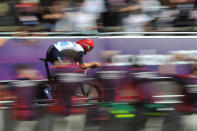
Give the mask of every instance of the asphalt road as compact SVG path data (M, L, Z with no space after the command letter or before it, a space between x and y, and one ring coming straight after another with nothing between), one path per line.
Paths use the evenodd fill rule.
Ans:
M0 113L0 131L197 131L197 114L183 115L178 114L174 113L166 117L143 117L141 116L130 119L115 119L114 117L110 117L109 120L104 121L99 123L100 124L96 123L92 124L87 122L89 121L87 115L77 115L65 117L58 117L47 115L45 115L41 118L35 121L12 121L9 117L9 111L5 110L1 110Z

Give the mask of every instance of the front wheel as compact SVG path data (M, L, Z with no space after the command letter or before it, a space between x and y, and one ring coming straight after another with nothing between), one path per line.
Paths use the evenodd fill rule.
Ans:
M86 82L82 83L81 87L77 88L76 91L76 95L81 96L86 96L88 98L88 102L98 102L102 100L102 95L103 97L102 90L102 89L100 85L95 82Z

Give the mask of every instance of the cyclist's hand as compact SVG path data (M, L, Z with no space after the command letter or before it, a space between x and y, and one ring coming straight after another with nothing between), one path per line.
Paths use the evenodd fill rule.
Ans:
M101 66L101 63L97 62L93 62L93 65L97 67Z
M98 62L92 62L88 63L84 63L80 66L85 69L88 68L92 68L101 66L102 65Z

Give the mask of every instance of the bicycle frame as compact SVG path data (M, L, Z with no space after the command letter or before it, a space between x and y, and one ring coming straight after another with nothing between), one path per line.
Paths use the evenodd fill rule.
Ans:
M48 62L46 59L47 58L40 58L41 61L44 62L45 68L47 75L47 77L50 84L53 80L52 79L52 78L49 67ZM83 83L82 81L80 88L83 96L87 96L89 92L86 93L83 87ZM49 91L47 90L45 90L45 92L48 97L51 98L51 94L50 97L49 96ZM86 69L84 72L86 75L88 73Z

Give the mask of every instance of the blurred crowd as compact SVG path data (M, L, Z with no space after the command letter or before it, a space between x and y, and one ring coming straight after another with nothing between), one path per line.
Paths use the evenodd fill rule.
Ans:
M17 64L13 69L13 74L17 80L13 81L1 81L0 86L0 112L3 112L3 117L0 117L1 125L0 131L58 131L62 130L71 131L106 131L110 130L119 131L119 130L128 131L132 130L136 131L157 130L166 131L170 130L177 131L192 131L196 130L197 94L196 85L197 79L196 75L197 67L197 60L194 56L194 52L172 52L170 56L162 55L120 55L120 51L116 50L108 50L100 52L103 60L103 66L90 70L86 70L86 73L77 69L71 65L56 67L56 71L55 76L57 80L47 82L39 70L28 64ZM181 73L185 70L184 64L172 63L182 61L186 62L191 66L187 66L188 74ZM181 72L177 70L178 65L181 66ZM86 79L91 77L95 79ZM55 69L50 67L50 70ZM53 88L51 91L47 90Z
M27 31L34 32L32 31L69 32L139 32L162 31L195 31L197 15L196 16L196 11L197 0L8 0L0 0L0 31Z

